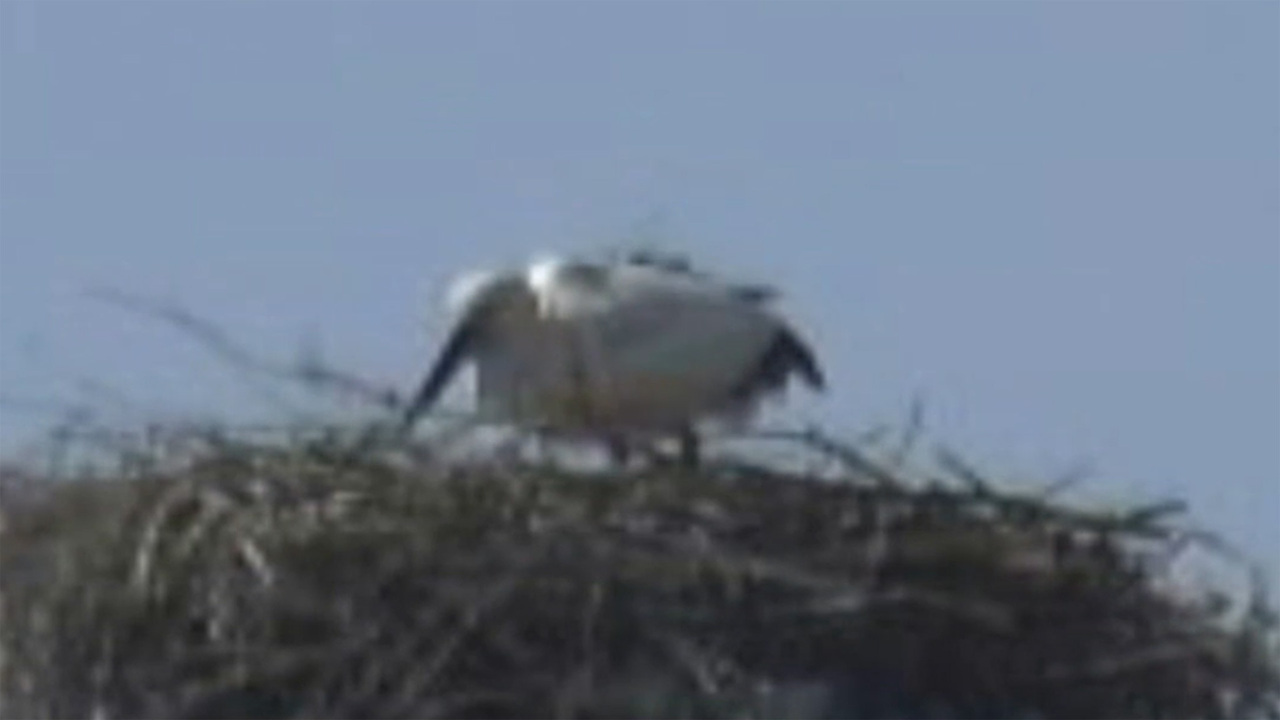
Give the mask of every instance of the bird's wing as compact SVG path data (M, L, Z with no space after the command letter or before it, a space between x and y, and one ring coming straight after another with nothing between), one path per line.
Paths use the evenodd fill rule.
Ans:
M789 327L780 326L773 339L757 361L739 381L730 393L731 397L748 399L758 394L782 389L793 373L797 373L814 390L823 391L826 384L824 374L811 347Z
M777 331L778 321L754 305L713 294L649 293L635 292L624 296L616 303L612 312L600 316L595 322L602 336L602 348L620 373L684 378L695 385L708 388L731 383L754 366L759 355L765 351Z
M655 267L674 272L680 272L688 274L698 274L692 267L689 256L662 252L651 249L640 248L627 251L622 254L621 261L628 264Z
M418 418L432 407L465 360L472 356L482 335L480 328L479 318L473 315L467 315L456 322L433 364L404 412L401 423L401 430L405 433L412 429Z
M736 284L729 287L729 292L736 298L750 303L765 304L778 298L780 294L777 288L762 284Z
M777 288L763 283L728 283L703 270L695 269L687 256L668 253L659 253L648 250L636 250L622 256L622 264L645 269L652 274L659 273L677 277L700 284L709 290L722 292L737 299L755 303L765 303L777 298L780 294Z
M765 304L777 298L780 293L775 287L761 283L731 283L702 272L685 272L652 265L631 264L614 267L609 275L609 290L615 297L668 295L682 298L687 302L697 298L707 302Z
M644 267L617 271L612 287L614 309L601 325L611 337L605 346L613 348L621 366L633 363L648 367L679 368L712 387L720 377L734 385L731 395L741 395L781 388L794 372L815 390L825 388L824 374L811 347L786 323L764 307L774 295L771 287L726 285L695 277L674 275Z
M762 306L772 295L772 289L761 286L730 285L684 271L671 271L655 265L631 263L608 265L576 263L560 267L554 291L558 318L570 322L592 340L601 370L609 372L615 382L626 382L626 378L665 378L708 390L719 386L726 391L756 370L783 325Z

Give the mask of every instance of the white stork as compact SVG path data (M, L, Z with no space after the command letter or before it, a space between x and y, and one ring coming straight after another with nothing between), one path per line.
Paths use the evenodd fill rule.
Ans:
M685 260L636 254L608 264L561 257L534 262L523 273L505 272L471 275L454 283L449 302L459 317L441 352L405 413L402 425L407 431L421 414L428 411L465 361L473 360L477 367L477 393L480 410L522 426L567 436L605 439L616 461L625 462L632 441L674 435L680 438L682 462L696 464L699 451L694 425L702 418L719 418L742 422L750 418L762 397L781 390L795 373L814 389L824 388L824 377L809 346L767 306L777 293L765 286L725 284L691 269Z

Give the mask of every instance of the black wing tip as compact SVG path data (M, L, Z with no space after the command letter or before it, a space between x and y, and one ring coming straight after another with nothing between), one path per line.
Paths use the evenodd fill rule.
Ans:
M776 350L789 371L796 371L811 389L820 392L825 392L827 388L826 376L820 365L812 348L793 331L785 327L780 333L775 345Z
M827 382L824 373L815 365L812 370L804 373L807 384L816 392L826 392L828 388Z
M737 385L732 393L734 397L744 398L762 392L766 393L782 390L792 374L798 374L803 382L815 391L822 392L826 390L826 378L811 348L788 328L782 327L751 373Z

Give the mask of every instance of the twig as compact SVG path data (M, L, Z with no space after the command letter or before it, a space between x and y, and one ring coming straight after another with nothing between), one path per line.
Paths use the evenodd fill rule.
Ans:
M1170 515L1185 514L1189 508L1184 501L1175 499L1163 501L1127 512L1120 517L1118 521L1125 529L1144 529L1151 528L1159 521Z
M272 587L275 583L276 573L272 568L261 548L249 537L239 537L235 546L239 557L254 573L260 583L264 587Z
M715 697L720 691L716 670L713 666L717 659L688 639L670 632L649 633L660 641L671 657L675 658L694 681L700 693L705 697Z
M944 446L939 445L935 452L936 459L941 467L955 476L966 484L975 498L987 499L995 496L987 480L980 475L955 452Z
M293 415L299 415L299 410L271 388L259 382L255 375L279 376L279 371L255 357L232 340L225 331L179 307L111 288L90 289L85 294L91 298L142 315L161 320L190 336L238 372L243 380L251 385L273 404Z
M1206 653L1206 648L1192 646L1184 642L1160 644L1129 653L1099 658L1086 662L1069 666L1058 665L1047 668L1043 674L1043 679L1057 682L1089 679L1094 680L1108 678L1155 665L1178 661Z
M924 426L924 403L922 395L918 394L912 400L907 424L903 432L898 446L891 456L894 466L902 467L915 446Z
M88 292L89 297L140 314L159 319L187 334L239 372L242 378L276 405L297 416L300 412L297 407L257 380L256 376L295 382L312 389L329 389L341 394L358 398L380 407L393 408L399 405L398 395L392 390L379 387L356 376L323 366L317 358L304 357L292 365L271 362L258 358L233 340L224 330L180 307L114 289L95 289Z
M189 485L181 484L168 490L156 504L144 528L134 556L131 584L134 591L139 594L148 594L151 589L151 582L159 550L162 530L181 503L198 499Z
M869 460L852 446L828 438L816 428L809 428L804 431L765 431L750 434L755 437L796 441L806 445L839 460L851 472L862 475L873 480L882 488L900 488L898 480L890 473Z
M1073 468L1057 479L1047 485L1036 495L1042 501L1048 501L1059 496L1064 492L1077 486L1086 479L1094 471L1090 464L1085 463Z
M451 661L458 650L490 612L511 598L514 592L526 579L523 571L514 571L498 583L469 609L458 628L442 642L440 648L423 664L421 672L408 676L393 694L395 699L391 701L388 715L397 716L409 711L418 700L423 690L430 686Z
M556 694L556 717L561 718L576 717L575 708L585 694L589 696L594 684L594 671L596 660L595 628L603 604L604 588L601 582L597 581L590 586L584 610L581 631L581 643L582 659L577 669Z

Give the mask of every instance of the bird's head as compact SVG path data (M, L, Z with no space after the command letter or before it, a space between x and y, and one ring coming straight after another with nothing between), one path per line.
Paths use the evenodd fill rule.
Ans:
M543 255L532 261L525 271L525 281L529 289L537 299L539 311L544 317L555 313L558 302L570 295L584 291L590 294L598 293L607 286L609 279L609 269L603 265L569 257Z
M525 271L525 279L528 286L536 295L546 296L549 292L560 280L570 262L567 258L543 254L532 260Z
M483 270L464 273L451 282L445 293L445 303L450 313L456 316L476 317L506 310L514 310L532 302L532 298L524 278L518 273L508 271Z
M445 295L445 305L451 313L460 314L479 302L485 297L493 293L494 289L501 281L501 273L493 270L477 270L463 273L452 280L446 290Z

